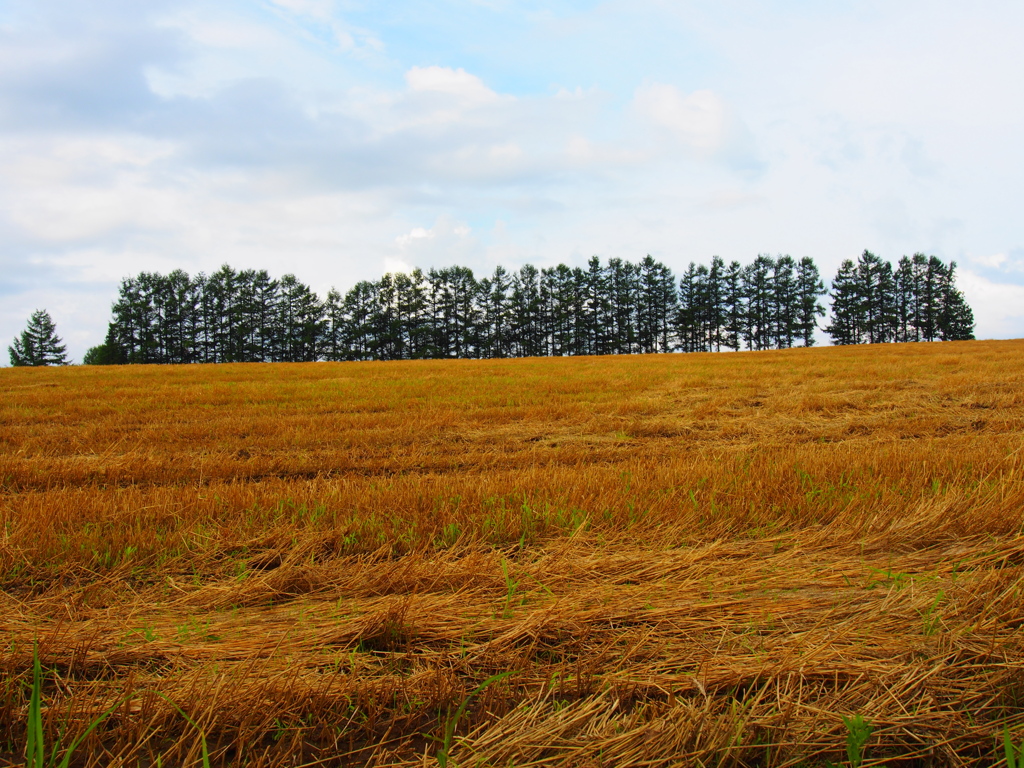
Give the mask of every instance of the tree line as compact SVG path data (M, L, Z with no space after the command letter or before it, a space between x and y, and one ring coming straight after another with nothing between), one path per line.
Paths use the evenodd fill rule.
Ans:
M889 262L865 250L855 264L851 259L843 261L832 284L831 322L823 329L837 345L864 343L908 342L974 339L974 314L955 284L955 262L945 263L936 257L918 253L912 257L902 256L895 269Z
M678 280L668 267L648 256L638 262L594 257L583 267L558 266L540 269L528 264L512 273L499 266L482 280L462 266L383 275L378 281L362 281L343 295L332 288L324 300L292 274L273 279L266 270L237 270L227 265L210 275L142 273L122 280L104 343L88 351L84 362L93 364L377 360L429 358L484 358L776 349L813 345L827 292L813 258L759 255L747 265L714 257L709 265L691 263ZM856 262L844 261L832 285L831 322L823 329L836 344L973 339L973 315L954 283L955 264L919 254L901 259L896 268L866 250Z

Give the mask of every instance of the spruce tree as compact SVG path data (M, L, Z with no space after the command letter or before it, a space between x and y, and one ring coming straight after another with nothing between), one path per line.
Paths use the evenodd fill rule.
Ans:
M67 365L66 347L56 332L55 324L46 310L36 310L31 316L25 329L13 342L9 349L11 366L34 366Z

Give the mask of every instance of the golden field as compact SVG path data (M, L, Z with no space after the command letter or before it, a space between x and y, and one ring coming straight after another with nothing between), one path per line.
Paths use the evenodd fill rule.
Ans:
M202 766L205 740L211 765L552 766L789 765L998 765L1006 739L1024 743L1024 341L892 345L744 353L514 360L0 369L0 675L0 763L23 764L34 642L43 665L42 714L47 748L69 745L101 712L114 710L73 753L73 766ZM874 728L857 758L848 755L849 719L859 715Z

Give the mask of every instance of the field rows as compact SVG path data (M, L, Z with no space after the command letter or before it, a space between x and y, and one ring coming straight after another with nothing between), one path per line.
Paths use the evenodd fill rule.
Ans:
M491 361L0 370L0 580L1 760L22 761L34 639L47 672L43 710L48 743L70 737L111 706L115 712L77 748L78 765L200 765L201 738L170 702L185 710L205 736L213 765L435 765L450 726L450 766L815 765L846 760L844 716L863 715L875 728L865 750L869 764L945 765L996 764L1004 735L1024 740L1024 478L1024 343L975 342L758 353Z

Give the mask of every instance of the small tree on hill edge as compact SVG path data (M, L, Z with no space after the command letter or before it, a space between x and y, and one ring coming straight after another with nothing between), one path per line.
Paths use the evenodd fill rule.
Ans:
M29 319L27 327L8 349L12 366L34 366L67 365L66 347L56 333L55 324L46 310L36 310Z

